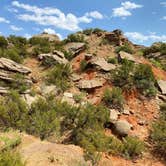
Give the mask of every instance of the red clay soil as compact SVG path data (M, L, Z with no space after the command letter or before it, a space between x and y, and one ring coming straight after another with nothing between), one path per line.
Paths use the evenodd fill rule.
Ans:
M151 66L152 68L152 70L156 79L161 79L166 81L166 71L165 71L161 69L156 67L147 60L143 58L142 57L142 62L143 64L147 64Z
M71 63L72 63L72 67L73 71L80 71L80 65L81 61L85 58L84 53L81 53L74 58L73 59Z

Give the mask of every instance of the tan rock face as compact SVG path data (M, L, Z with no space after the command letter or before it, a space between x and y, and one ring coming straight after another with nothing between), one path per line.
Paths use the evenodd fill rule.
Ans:
M85 43L73 42L69 43L65 46L66 51L70 52L74 55L78 54L79 53L85 49Z
M95 65L101 69L107 72L112 70L116 68L116 66L107 62L104 58L94 57L96 58L94 58L89 62L94 65Z
M103 84L106 82L102 79L94 79L90 80L83 80L79 81L77 86L79 87L77 88L84 89L91 89L103 86Z
M54 34L50 34L43 32L43 33L36 35L33 37L46 38L47 38L49 42L61 41L60 40L58 36Z
M131 61L136 62L136 60L133 56L133 55L123 51L120 51L119 54L121 59L126 59Z
M166 95L166 81L160 80L158 80L158 85L160 89L162 94Z
M2 69L8 71L19 72L17 73L27 74L31 73L31 70L30 69L26 67L11 60L6 58L0 58L0 69Z
M0 58L0 80L3 80L5 82L16 82L17 80L16 81L17 75L15 74L19 74L23 76L22 78L25 84L30 85L32 84L32 80L31 79L28 75L30 72L31 74L31 70L28 68L9 59L5 58ZM8 93L8 88L4 87L1 87L0 89L0 93L3 94Z
M41 61L48 61L49 60L53 62L53 63L66 64L68 63L68 60L67 60L62 52L55 50L54 51L52 55L52 53L46 54L41 54L38 56Z

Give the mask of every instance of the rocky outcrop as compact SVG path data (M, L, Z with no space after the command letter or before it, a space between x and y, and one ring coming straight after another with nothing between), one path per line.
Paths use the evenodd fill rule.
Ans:
M0 78L1 80L9 82L13 82L17 81L17 75L13 72L12 72L1 70L0 73ZM23 82L29 85L33 84L32 83L32 82L31 78L27 76L23 76L22 79Z
M160 89L162 94L166 95L166 81L162 80L158 80L157 82L158 82L159 89Z
M11 60L6 58L0 58L0 69L2 69L8 71L17 72L23 74L27 74L31 73L31 70L30 69L26 67Z
M100 69L107 72L112 70L116 68L116 66L112 64L107 62L104 58L96 57L92 58L92 59L89 63L96 66Z
M56 63L63 64L67 64L68 62L68 60L67 60L62 52L55 50L54 51L52 55L52 53L46 54L41 54L37 57L39 57L39 61L40 59L43 63L47 63L56 64Z
M106 82L102 79L99 79L95 78L97 79L87 80L81 80L79 81L77 86L79 87L77 88L84 89L90 89L97 88L103 86L103 84Z
M28 68L9 59L5 58L0 58L0 80L2 80L6 82L16 82L21 80L25 83L29 85L33 84L31 79L28 75L30 72L31 74L31 70Z
M44 38L48 39L49 43L50 42L60 41L59 37L57 35L53 34L49 34L45 32L42 33L34 36L32 37Z
M115 126L115 130L118 135L123 136L128 135L128 134L131 129L132 125L128 122L125 120L119 120L113 125Z
M0 94L6 94L10 91L7 90L10 88L4 87L0 87Z
M112 32L107 32L105 35L105 39L106 39L111 43L117 46L121 46L127 43L131 45L133 44L123 35L123 34L121 30L115 30Z
M69 43L65 46L66 51L70 52L74 55L76 55L80 53L81 51L85 50L85 43L73 42Z
M133 56L133 55L123 51L121 51L120 50L119 55L120 60L125 59L135 62L137 62L137 61Z

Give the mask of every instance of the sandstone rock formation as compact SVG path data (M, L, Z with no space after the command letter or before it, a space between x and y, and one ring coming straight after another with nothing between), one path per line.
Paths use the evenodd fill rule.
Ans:
M62 52L55 50L54 50L53 54L51 53L45 54L41 54L37 57L39 57L39 61L40 60L47 63L48 62L50 62L52 64L57 64L55 63L63 64L67 64L68 62L68 60L67 60Z
M97 57L93 58L90 62L91 64L97 66L98 68L107 72L112 70L116 68L116 66L112 64L107 62L104 58Z
M32 37L46 38L47 38L49 42L51 42L60 41L59 37L57 35L53 34L49 34L45 32L42 33L34 36Z
M79 81L77 86L79 87L77 88L84 89L91 89L103 86L103 85L105 81L101 79L94 79L90 80L81 80Z
M23 74L27 74L31 73L31 70L30 69L26 67L11 60L6 58L0 58L0 69L2 69L8 71L17 72Z
M66 51L70 52L74 55L76 55L85 49L85 43L73 42L69 43L68 42L66 46L65 47Z

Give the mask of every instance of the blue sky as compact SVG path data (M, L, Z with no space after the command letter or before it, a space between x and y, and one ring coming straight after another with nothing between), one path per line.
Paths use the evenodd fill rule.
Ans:
M51 33L55 33L64 39L68 34L87 28L91 28L96 27L111 31L115 29L121 29L127 37L135 43L139 44L148 45L152 44L153 42L160 41L166 42L166 0L134 0L130 1L126 0L72 0L20 0L17 1L13 0L1 0L0 21L0 31L1 35L7 36L11 34L19 35L27 37L40 33L44 31Z

